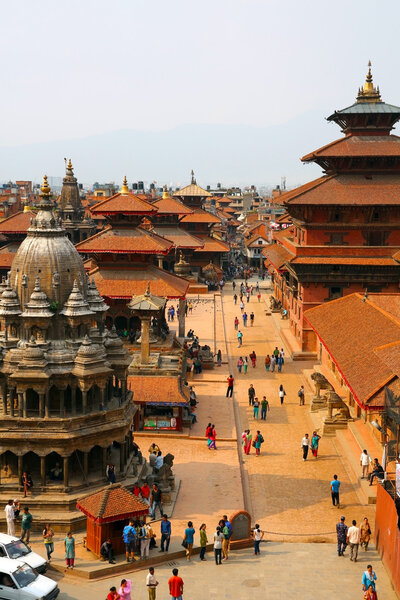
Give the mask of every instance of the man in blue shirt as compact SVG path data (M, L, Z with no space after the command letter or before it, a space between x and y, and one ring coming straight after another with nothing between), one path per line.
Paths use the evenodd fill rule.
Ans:
M342 516L340 522L336 524L337 542L337 546L338 556L343 556L347 546L347 533L348 529L345 523L345 518L346 517Z
M170 542L171 532L171 523L168 519L167 515L163 513L163 517L161 523L161 547L160 552L164 552L164 543L165 545L165 551L169 552L168 551Z
M333 506L337 506L339 508L340 504L339 503L339 494L340 480L339 482L338 477L335 473L331 482L331 494Z
M375 586L375 582L377 578L375 573L372 569L372 565L368 564L370 565L367 565L367 569L363 574L362 583L363 589L364 591L368 591L369 587L371 586L374 591L376 590Z
M133 520L130 520L129 524L124 527L123 532L123 537L125 545L126 553L126 562L135 561L134 553L136 533Z

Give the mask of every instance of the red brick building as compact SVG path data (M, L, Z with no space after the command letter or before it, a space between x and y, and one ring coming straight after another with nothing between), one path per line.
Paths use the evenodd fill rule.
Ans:
M302 352L316 352L316 337L310 325L304 318L304 312L320 304L359 291L393 293L399 290L400 266L400 137L389 134L400 117L400 108L383 102L378 88L374 87L370 68L364 86L359 91L356 102L348 108L334 112L328 119L340 126L345 136L303 157L302 162L315 162L324 169L324 176L284 194L280 198L293 222L293 226L273 235L274 243L265 250L266 264L274 280L274 295L288 311L291 329Z

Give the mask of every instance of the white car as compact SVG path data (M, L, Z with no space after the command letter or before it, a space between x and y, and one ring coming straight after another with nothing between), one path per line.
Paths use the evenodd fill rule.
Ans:
M34 552L22 541L19 538L2 533L0 533L0 557L22 560L41 574L45 573L47 566L47 562L45 558Z
M39 574L22 560L11 559L7 558L0 558L0 600L53 600L59 595L59 589L57 583L49 578Z

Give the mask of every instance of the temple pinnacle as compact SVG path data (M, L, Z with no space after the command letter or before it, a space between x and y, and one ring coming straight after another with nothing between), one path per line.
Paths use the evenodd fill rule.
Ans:
M125 176L124 175L123 183L121 187L120 193L123 194L127 194L129 193L129 189L127 181L127 177Z
M40 196L43 197L50 197L51 195L51 189L48 183L47 175L44 175L43 178L43 182L41 188L41 192Z

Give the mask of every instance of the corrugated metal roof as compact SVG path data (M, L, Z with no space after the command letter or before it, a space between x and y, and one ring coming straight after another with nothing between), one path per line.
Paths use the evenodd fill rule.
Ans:
M400 107L399 107L382 102L370 103L356 103L346 108L336 111L326 119L329 120L333 120L336 115L347 114L380 114L385 113L400 114Z

